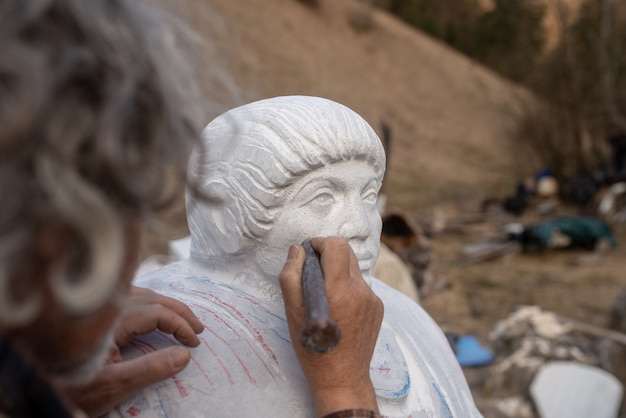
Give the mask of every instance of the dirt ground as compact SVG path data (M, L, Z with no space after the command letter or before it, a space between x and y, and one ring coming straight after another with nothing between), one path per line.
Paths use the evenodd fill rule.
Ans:
M473 265L464 265L457 263L464 245L479 241L487 235L482 228L472 231L470 226L464 234L455 233L443 234L430 240L436 251L433 266L436 275L451 281L452 287L425 299L422 304L442 326L450 331L482 335L489 332L498 320L506 316L518 305L536 305L573 319L599 326L606 326L607 315L619 293L626 289L626 224L614 224L613 230L622 246L605 253L597 262L587 265L575 265L576 257L590 254L584 250L550 250L540 254L510 254L498 259Z
M477 336L484 345L489 346L488 336L498 322L508 316L519 305L534 305L562 316L600 327L607 327L609 313L619 294L626 290L626 224L612 224L612 229L620 244L618 248L611 250L595 262L584 265L575 264L580 257L587 257L591 254L584 250L552 250L539 254L514 253L493 260L471 265L460 264L459 260L465 245L482 241L493 236L495 229L491 224L485 222L464 226L462 232L443 233L430 239L435 251L433 270L438 280L448 280L452 286L423 300L423 306L445 330L464 335L469 334ZM483 384L489 367L464 370L478 406L487 418L496 418L500 416L490 403L489 394L484 391ZM536 216L531 215L510 221L532 222L537 220ZM575 209L562 209L552 216L562 213L572 214Z

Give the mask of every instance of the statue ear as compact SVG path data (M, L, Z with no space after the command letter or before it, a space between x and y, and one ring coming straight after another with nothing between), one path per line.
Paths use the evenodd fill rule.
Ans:
M199 256L206 255L233 254L240 252L243 246L244 238L241 224L244 220L240 205L235 197L231 188L221 180L214 180L203 186L201 191L192 196L188 195L187 203L188 221L190 231L192 238L192 253Z

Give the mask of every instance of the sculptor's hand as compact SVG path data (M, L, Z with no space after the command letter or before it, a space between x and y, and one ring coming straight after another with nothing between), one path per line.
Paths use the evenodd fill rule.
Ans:
M312 393L318 415L322 416L342 409L362 408L378 411L374 390L369 375L369 368L377 337L383 319L383 304L363 279L355 256L347 242L340 238L312 238L312 246L321 256L321 262L324 273L331 318L338 324L342 335L339 344L330 352L319 355L312 354L306 351L300 342L300 335L305 323L305 315L302 285L302 272L306 251L300 246L292 246L289 250L288 259L280 275L280 282L283 295L290 334L293 346Z
M202 332L205 327L185 304L147 289L132 287L128 301L115 330L115 344L112 349L107 363L91 382L85 386L65 388L65 391L75 404L83 410L91 417L97 417L107 412L139 390L174 375L185 367L191 358L189 352L181 347L173 347L156 351L131 360L123 361L119 349L137 336L149 333L157 329L172 334L181 343L190 347L198 346L200 341L196 335Z

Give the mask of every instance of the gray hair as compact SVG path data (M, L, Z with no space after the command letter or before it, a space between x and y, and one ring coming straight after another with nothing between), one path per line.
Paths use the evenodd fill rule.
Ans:
M179 32L164 13L138 0L3 0L0 6L0 188L4 201L0 208L0 325L26 325L39 311L38 293L41 277L19 287L32 289L27 295L11 296L17 280L24 280L21 270L37 262L36 241L41 232L52 226L63 225L71 236L71 248L50 277L53 295L68 314L87 315L111 297L117 284L124 252L123 223L129 219L143 218L154 211L169 204L183 183L189 154L198 137L196 109L193 102L193 78L180 57Z
M385 166L384 149L376 133L362 117L347 107L327 99L304 96L283 96L259 101L232 109L214 120L205 128L202 137L202 146L193 152L189 167L189 177L197 182L197 190L190 189L187 194L188 222L192 237L192 255L202 257L244 254L250 243L259 242L271 228L285 198L285 188L307 173L328 165L345 160L358 160L370 163L382 183Z

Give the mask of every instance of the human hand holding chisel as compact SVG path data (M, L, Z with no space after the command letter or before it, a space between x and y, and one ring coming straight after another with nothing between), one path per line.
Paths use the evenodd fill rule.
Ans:
M332 350L322 354L311 354L300 342L302 332L307 325L302 276L306 255L302 246L292 246L289 250L288 259L280 275L280 282L284 300L287 320L294 350L312 393L319 417L337 410L352 408L368 408L377 411L376 398L368 372L383 314L383 306L381 301L363 279L356 257L346 240L341 238L312 238L311 245L320 255L328 304L329 317L333 319L341 331L341 340Z
M341 335L340 329L335 322L331 319L328 306L328 300L325 285L325 281L319 255L313 248L310 240L306 240L301 244L305 251L305 259L302 274L303 295L306 315L306 322L301 334L301 341L307 351L314 354L320 354L325 353L333 349L339 342Z

